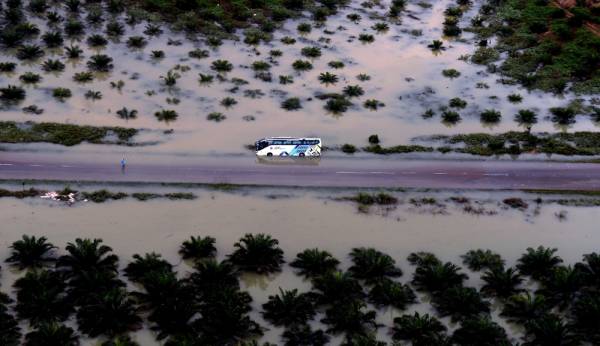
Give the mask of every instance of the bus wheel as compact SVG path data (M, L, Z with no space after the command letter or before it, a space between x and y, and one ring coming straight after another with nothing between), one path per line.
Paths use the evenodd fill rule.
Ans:
M299 157L305 157L305 154L303 153L299 153Z
M267 157L272 157L273 155L273 154L269 152L268 154L267 152Z

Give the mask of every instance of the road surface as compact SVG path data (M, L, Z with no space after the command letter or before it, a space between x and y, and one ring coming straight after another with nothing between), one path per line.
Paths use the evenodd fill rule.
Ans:
M45 157L11 153L0 153L0 180L49 180L74 181L131 182L223 183L280 186L341 187L387 187L482 189L549 189L600 190L600 165L587 163L495 161L402 160L398 159L376 160L346 159L322 159L317 163L303 164L287 161L261 165L253 158L232 159L222 158L196 158L185 163L149 163L129 160L124 172L120 169L120 157L113 162L96 162L92 159L80 162L61 161L60 156L49 159Z

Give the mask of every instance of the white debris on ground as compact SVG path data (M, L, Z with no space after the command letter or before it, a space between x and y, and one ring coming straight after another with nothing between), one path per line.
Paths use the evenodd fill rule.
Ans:
M69 205L73 204L77 201L76 197L76 193L72 192L68 194L64 195L57 193L59 192L53 191L49 191L40 196L40 197L44 199L49 199L55 201L64 202Z

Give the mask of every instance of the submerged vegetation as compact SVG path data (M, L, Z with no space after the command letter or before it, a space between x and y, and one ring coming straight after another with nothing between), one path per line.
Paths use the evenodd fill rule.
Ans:
M388 329L393 342L410 342L416 345L511 345L520 340L532 345L549 345L557 338L576 340L568 345L593 344L598 340L600 313L598 306L600 255L596 253L585 254L580 262L565 266L556 249L542 247L530 248L519 258L515 267L507 267L503 258L489 250L475 249L462 256L472 269L480 272L483 283L480 289L466 285L469 277L458 264L443 261L430 252L410 253L406 260L416 268L411 278L403 279L403 270L391 255L371 247L354 247L349 253L348 270L339 269L341 262L326 250L315 248L302 250L290 261L290 268L310 282L309 290L281 287L261 305L253 304L253 297L241 288L240 277L246 271L262 277L283 269L284 255L276 240L265 234L246 234L236 244L226 260L216 261L216 239L209 236L193 236L181 244L179 253L192 269L185 273L175 271L177 267L157 253L136 254L124 265L123 276L118 275L121 259L100 239L75 239L61 251L45 237L24 236L12 244L7 262L20 272L12 285L17 294L14 301L4 294L0 295L0 312L3 322L0 338L9 344L17 344L22 336L30 344L76 345L82 337L114 340L114 344L136 345L130 335L144 326L150 329L157 340L168 345L201 343L231 345L260 344L249 340L260 338L267 326L258 324L251 313L257 307L266 324L282 328L281 337L285 345L324 345L333 337L342 337L347 344L387 345L375 337L377 329ZM381 324L378 318L391 306L400 312L390 325ZM431 313L407 312L412 305L430 303L433 309ZM494 298L501 317L491 317L490 306ZM519 329L509 335L500 319ZM448 315L458 326L450 330L444 319ZM524 285L525 278L532 280L536 285Z

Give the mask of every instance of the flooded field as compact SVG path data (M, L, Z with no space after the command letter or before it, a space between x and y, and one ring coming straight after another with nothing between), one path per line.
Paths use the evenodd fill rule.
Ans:
M115 201L99 204L88 202L68 207L64 203L38 199L17 200L8 198L0 199L0 259L8 256L8 246L24 234L44 236L61 248L78 237L101 238L121 257L120 266L124 267L134 254L156 251L172 264L182 277L192 270L190 263L181 260L177 252L180 244L191 235L214 236L219 260L233 251L232 245L246 233L267 233L279 240L287 263L305 248L320 247L342 261L341 268L345 270L351 265L348 254L353 247L373 247L392 256L405 273L399 281L408 282L414 270L405 259L411 252L426 251L434 253L442 260L462 264L461 255L472 249L490 249L502 255L508 266L513 266L526 247L548 246L556 247L567 265L581 260L582 255L596 251L600 235L595 225L598 209L591 207L570 207L553 203L529 206L526 210L510 208L500 201L505 198L520 196L530 203L539 196L533 194L523 195L513 192L473 192L466 194L454 191L393 193L401 201L396 208L380 208L374 205L368 213L361 211L354 202L334 200L349 192L314 192L299 190L243 190L223 192L202 189L193 191L199 198L191 201L156 200L143 202L132 200ZM292 268L285 264L281 273L268 275L244 274L241 286L253 296L251 317L268 328L262 340L279 344L282 330L266 323L258 312L270 295L278 293L279 288L309 291L310 282L294 274ZM380 310L378 319L383 325L378 331L378 338L390 342L390 329L393 318L414 311L436 314L429 305L417 304L403 312L393 309ZM449 197L458 197L471 200L488 211L482 214L466 213L463 204L450 202ZM10 284L23 273L5 267L2 274L2 291L10 292ZM157 345L152 332L144 330L133 335L141 345ZM470 277L466 285L480 287L482 283L477 274L465 269ZM521 330L499 319L514 339L520 337ZM438 204L446 205L443 210L423 201L427 198L435 198ZM155 188L154 192L177 192L179 188ZM140 188L121 188L125 192L139 192ZM499 308L492 308L492 315L498 318ZM457 326L444 317L451 330ZM419 294L419 301L429 301L426 296ZM555 197L540 196L548 202ZM88 340L83 344L96 345L94 341ZM336 337L332 343L341 342L341 337Z
M83 51L81 59L68 59L64 48L46 49L45 57L29 62L18 61L11 49L2 50L1 60L19 64L14 73L0 73L0 85L20 84L19 75L30 71L42 76L40 83L24 84L28 96L20 105L4 106L1 112L3 120L63 122L77 124L142 128L150 130L138 136L139 141L159 141L159 145L139 148L94 148L95 151L118 151L136 153L169 154L243 153L246 145L261 137L273 135L312 135L322 137L326 146L348 143L363 145L371 134L378 134L384 145L408 144L412 138L424 135L480 132L495 133L523 129L512 118L519 109L532 109L538 112L541 121L532 127L534 132L563 130L548 120L550 107L564 106L575 98L573 94L555 95L497 83L498 75L485 72L485 67L458 59L472 53L476 47L471 34L464 32L460 39L444 39L445 50L434 53L427 45L441 38L445 9L455 2L446 0L432 3L408 3L399 20L390 20L384 16L389 4L384 1L370 9L363 8L355 1L320 25L312 22L312 31L299 34L296 27L307 20L288 20L282 29L273 33L273 41L254 46L238 41L225 40L220 47L211 47L202 39L192 39L166 29L159 37L145 35L146 22L125 26L125 34L119 39L109 38L105 46L90 47L85 39L95 33L103 34L103 28L89 24L85 34L76 41L65 37L65 46L76 43ZM347 111L336 115L324 109L325 101L314 97L325 93L341 93L346 86L361 85L364 95L349 98L353 104ZM106 54L113 59L114 69L103 73L94 72L92 81L80 83L73 80L74 73L86 71L86 63L93 54ZM457 125L448 125L441 121L439 107L447 107L449 100L458 97L467 102L465 109L457 109L462 119ZM478 116L484 109L495 109L502 113L501 123L491 126L482 124ZM570 126L569 131L595 131L597 127L590 117L578 117L576 124ZM58 59L66 64L63 72L44 72L41 63L48 59ZM219 59L228 60L232 66L231 71L217 73L210 65ZM178 115L176 120L160 122L154 114L162 110L174 110ZM301 109L287 111L281 108L282 101L295 97L300 99ZM128 48L126 41L133 36L144 36L148 43L142 48ZM51 95L56 87L69 88L73 95L60 101ZM300 73L291 66L298 59L309 61L313 68ZM466 26L479 9L476 3L462 16L461 25ZM324 84L319 83L319 75L325 71L336 75L337 83ZM364 101L375 99L386 105L374 111L363 107ZM303 57L302 48L319 47L319 57ZM44 109L42 114L24 114L20 108L32 105ZM443 77L442 70L455 69L461 73L456 79ZM45 21L33 16L28 19L43 31L47 29ZM207 120L207 115L215 112L224 115L225 119L217 122ZM94 100L83 96L90 90L100 92L103 98ZM170 70L176 77L173 85L167 87L165 78ZM512 104L507 98L511 94L522 94L522 101ZM378 23L387 23L389 29L377 32L373 27ZM369 43L358 39L361 34L373 35L374 41ZM279 76L290 76L294 83L281 85ZM87 146L68 149L70 153L90 151ZM431 119L421 117L429 108L436 113ZM285 37L292 37L296 43L286 45L280 41ZM211 76L212 82L199 82L200 75ZM152 51L163 51L164 57L154 59ZM124 107L128 110L123 117L116 113ZM268 63L260 67L252 66L256 61ZM358 79L359 74L367 74L368 78Z

